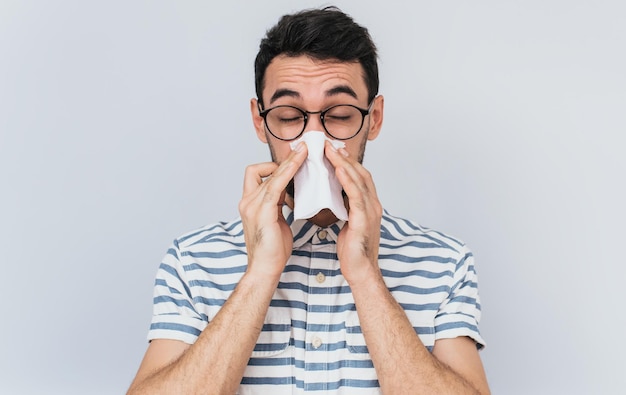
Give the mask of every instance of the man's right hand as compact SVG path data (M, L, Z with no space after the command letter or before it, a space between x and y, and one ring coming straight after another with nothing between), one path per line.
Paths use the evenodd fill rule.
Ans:
M298 150L292 152L281 164L265 163L250 166L246 169L243 197L239 206L248 254L248 270L253 276L244 275L231 295L192 346L177 340L156 339L151 342L128 394L151 394L196 393L205 392L208 385L217 393L235 393L259 336L276 284L268 280L268 275L277 282L292 252L293 235L282 213L286 187L304 161L307 155L306 145L302 144Z
M307 157L307 149L305 143L300 143L280 165L273 162L262 163L248 166L245 173L243 195L239 205L248 257L248 273L255 273L278 280L292 252L293 244L293 234L282 213L282 207L285 201L285 189Z

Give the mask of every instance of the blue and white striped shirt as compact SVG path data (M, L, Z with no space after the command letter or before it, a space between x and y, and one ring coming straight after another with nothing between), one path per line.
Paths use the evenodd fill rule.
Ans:
M324 229L305 221L293 221L293 212L285 205L284 212L294 234L293 254L287 264L271 302L263 328L242 379L238 394L297 394L307 391L337 394L380 394L376 373L364 340L350 288L341 273L336 253L337 235L343 225L341 221ZM403 308L424 345L431 351L437 339L470 336L480 348L485 344L478 330L480 305L472 253L461 242L443 234L390 215L385 211L382 219L379 264L388 289ZM215 224L187 234L174 241L158 270L154 292L154 313L148 339L174 339L192 344L230 296L246 269L247 259L241 219Z

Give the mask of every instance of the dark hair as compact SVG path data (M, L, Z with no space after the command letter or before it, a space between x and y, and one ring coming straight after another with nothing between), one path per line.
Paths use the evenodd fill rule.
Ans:
M283 16L276 25L266 32L266 36L261 41L258 53L255 60L255 85L257 97L262 105L262 95L265 73L268 66L275 57L282 54L293 57L305 55L318 60L337 60L343 62L359 62L363 67L365 74L365 82L368 89L368 102L374 99L378 92L379 82L376 48L366 28L356 24L352 18L335 7L326 7L322 9L313 9L301 11L297 13Z

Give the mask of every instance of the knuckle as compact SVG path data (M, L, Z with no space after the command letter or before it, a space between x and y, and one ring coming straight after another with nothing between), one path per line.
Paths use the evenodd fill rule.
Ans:
M377 201L375 208L375 212L377 216L378 217L382 217L383 213L383 209L381 204L378 202Z
M240 202L239 206L239 210L240 214L243 218L249 218L253 217L257 210L253 206L250 202L245 199Z
M247 165L245 169L245 175L248 176L254 173L255 173L255 171L256 165Z
M247 206L248 208L247 201L244 199L243 199L239 202L238 206L238 209L239 213L243 216L247 211Z

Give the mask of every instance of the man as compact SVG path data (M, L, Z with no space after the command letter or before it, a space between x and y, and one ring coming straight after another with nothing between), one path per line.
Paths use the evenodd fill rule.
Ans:
M371 175L361 164L366 143L379 135L383 119L383 97L379 95L376 50L367 31L334 7L284 16L262 41L255 63L257 99L251 99L252 118L258 138L269 145L273 161L249 166L245 174L242 200L239 205L240 219L203 228L175 240L159 269L155 285L154 316L149 335L150 343L129 394L289 394L307 391L338 394L485 394L490 392L477 349L484 344L477 327L480 311L472 254L461 242L388 214L382 210ZM301 143L292 148L290 143L312 131L325 131L329 139L343 141L346 147L337 149L327 141L323 151L344 191L348 220L341 221L327 208L307 220L293 220L293 178L307 157L307 144Z

